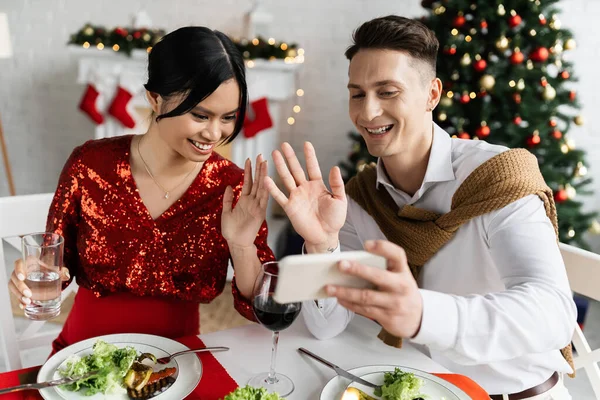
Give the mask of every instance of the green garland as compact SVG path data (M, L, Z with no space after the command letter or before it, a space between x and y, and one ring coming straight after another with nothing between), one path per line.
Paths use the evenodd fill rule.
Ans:
M291 61L299 57L303 57L303 50L298 48L297 44L294 43L290 44L283 42L278 42L273 39L266 40L260 36L251 40L244 39L235 41L236 46L246 60L261 59L265 59L269 60L280 59Z
M122 52L129 56L135 48L148 51L165 35L165 30L142 28L138 29L132 28L117 27L110 30L102 26L95 26L88 23L81 28L78 32L72 35L68 43L69 44L81 45L85 48L89 48L94 47L100 49L111 49L116 52Z
M85 48L111 49L116 52L122 52L131 57L132 50L137 49L149 51L165 34L165 30L157 29L116 27L110 30L102 26L93 25L88 23L70 37L68 44L79 45ZM298 48L296 44L288 44L284 42L278 42L273 39L266 39L259 37L251 40L242 39L233 41L246 60L259 59L281 59L291 62L303 62L303 50Z

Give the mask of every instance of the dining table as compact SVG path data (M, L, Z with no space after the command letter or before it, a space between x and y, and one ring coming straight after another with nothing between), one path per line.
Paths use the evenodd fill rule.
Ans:
M289 328L281 332L276 357L276 372L284 374L294 382L295 389L286 399L297 400L320 399L322 390L336 374L333 370L298 351L302 347L333 363L346 370L358 367L374 365L391 365L416 369L426 372L452 376L447 369L433 360L421 349L405 340L401 348L390 347L376 337L382 327L367 318L356 316L342 333L332 338L321 340L317 339L307 329L301 316ZM204 383L218 386L228 375L231 379L230 387L244 386L253 375L269 370L272 344L272 332L260 325L253 323L245 326L204 334L180 342L190 347L195 345L194 340L201 339L197 342L206 346L229 346L229 351L215 352L202 357L212 357L202 361L204 370L199 387L204 379L213 381ZM31 367L21 371L11 371L0 373L0 388L28 381L35 381L38 367ZM26 391L7 395L0 395L0 400L24 400L33 400L43 398L35 391ZM227 393L216 394L219 389L212 391L210 395L196 396L190 395L188 399L219 400ZM209 373L222 366L221 375L209 377ZM470 385L478 386L471 380Z

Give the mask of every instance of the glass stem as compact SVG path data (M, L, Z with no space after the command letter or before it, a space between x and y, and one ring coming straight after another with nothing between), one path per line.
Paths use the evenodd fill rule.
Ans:
M276 359L277 350L279 337L279 331L275 331L277 332L273 332L272 339L273 337L272 346L272 353L271 357L270 370L268 376L266 380L268 384L273 384L277 383L278 379L277 379L275 371Z

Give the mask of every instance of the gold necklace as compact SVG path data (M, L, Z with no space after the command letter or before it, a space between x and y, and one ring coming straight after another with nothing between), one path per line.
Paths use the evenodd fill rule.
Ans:
M183 178L181 182L174 187L169 190L167 190L155 179L143 157L140 150L140 146L142 139L142 137L139 138L137 147L138 153L143 163L148 174L159 188L165 193L164 199L168 199L171 191L172 191L181 185L187 179L200 163L197 163L189 173Z

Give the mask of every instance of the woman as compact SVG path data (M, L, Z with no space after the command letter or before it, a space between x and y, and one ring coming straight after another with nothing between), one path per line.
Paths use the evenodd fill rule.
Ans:
M154 47L149 55L147 97L153 111L153 120L145 135L133 135L90 141L75 149L63 169L49 215L47 230L61 234L65 239L63 278L66 286L74 276L79 286L74 305L60 335L53 343L53 353L83 339L106 334L131 332L153 334L172 338L199 334L199 303L209 303L224 289L229 258L237 271L232 286L235 308L248 319L254 319L250 301L254 282L262 263L275 258L267 245L267 228L264 222L268 193L261 184L268 168L260 155L257 159L255 178L252 182L251 162L247 159L244 171L214 152L216 145L233 141L242 128L248 98L243 59L229 38L220 32L201 27L185 27L168 34ZM24 283L25 274L22 261L17 260L10 284L11 292L21 300L21 306L29 304L31 292Z

